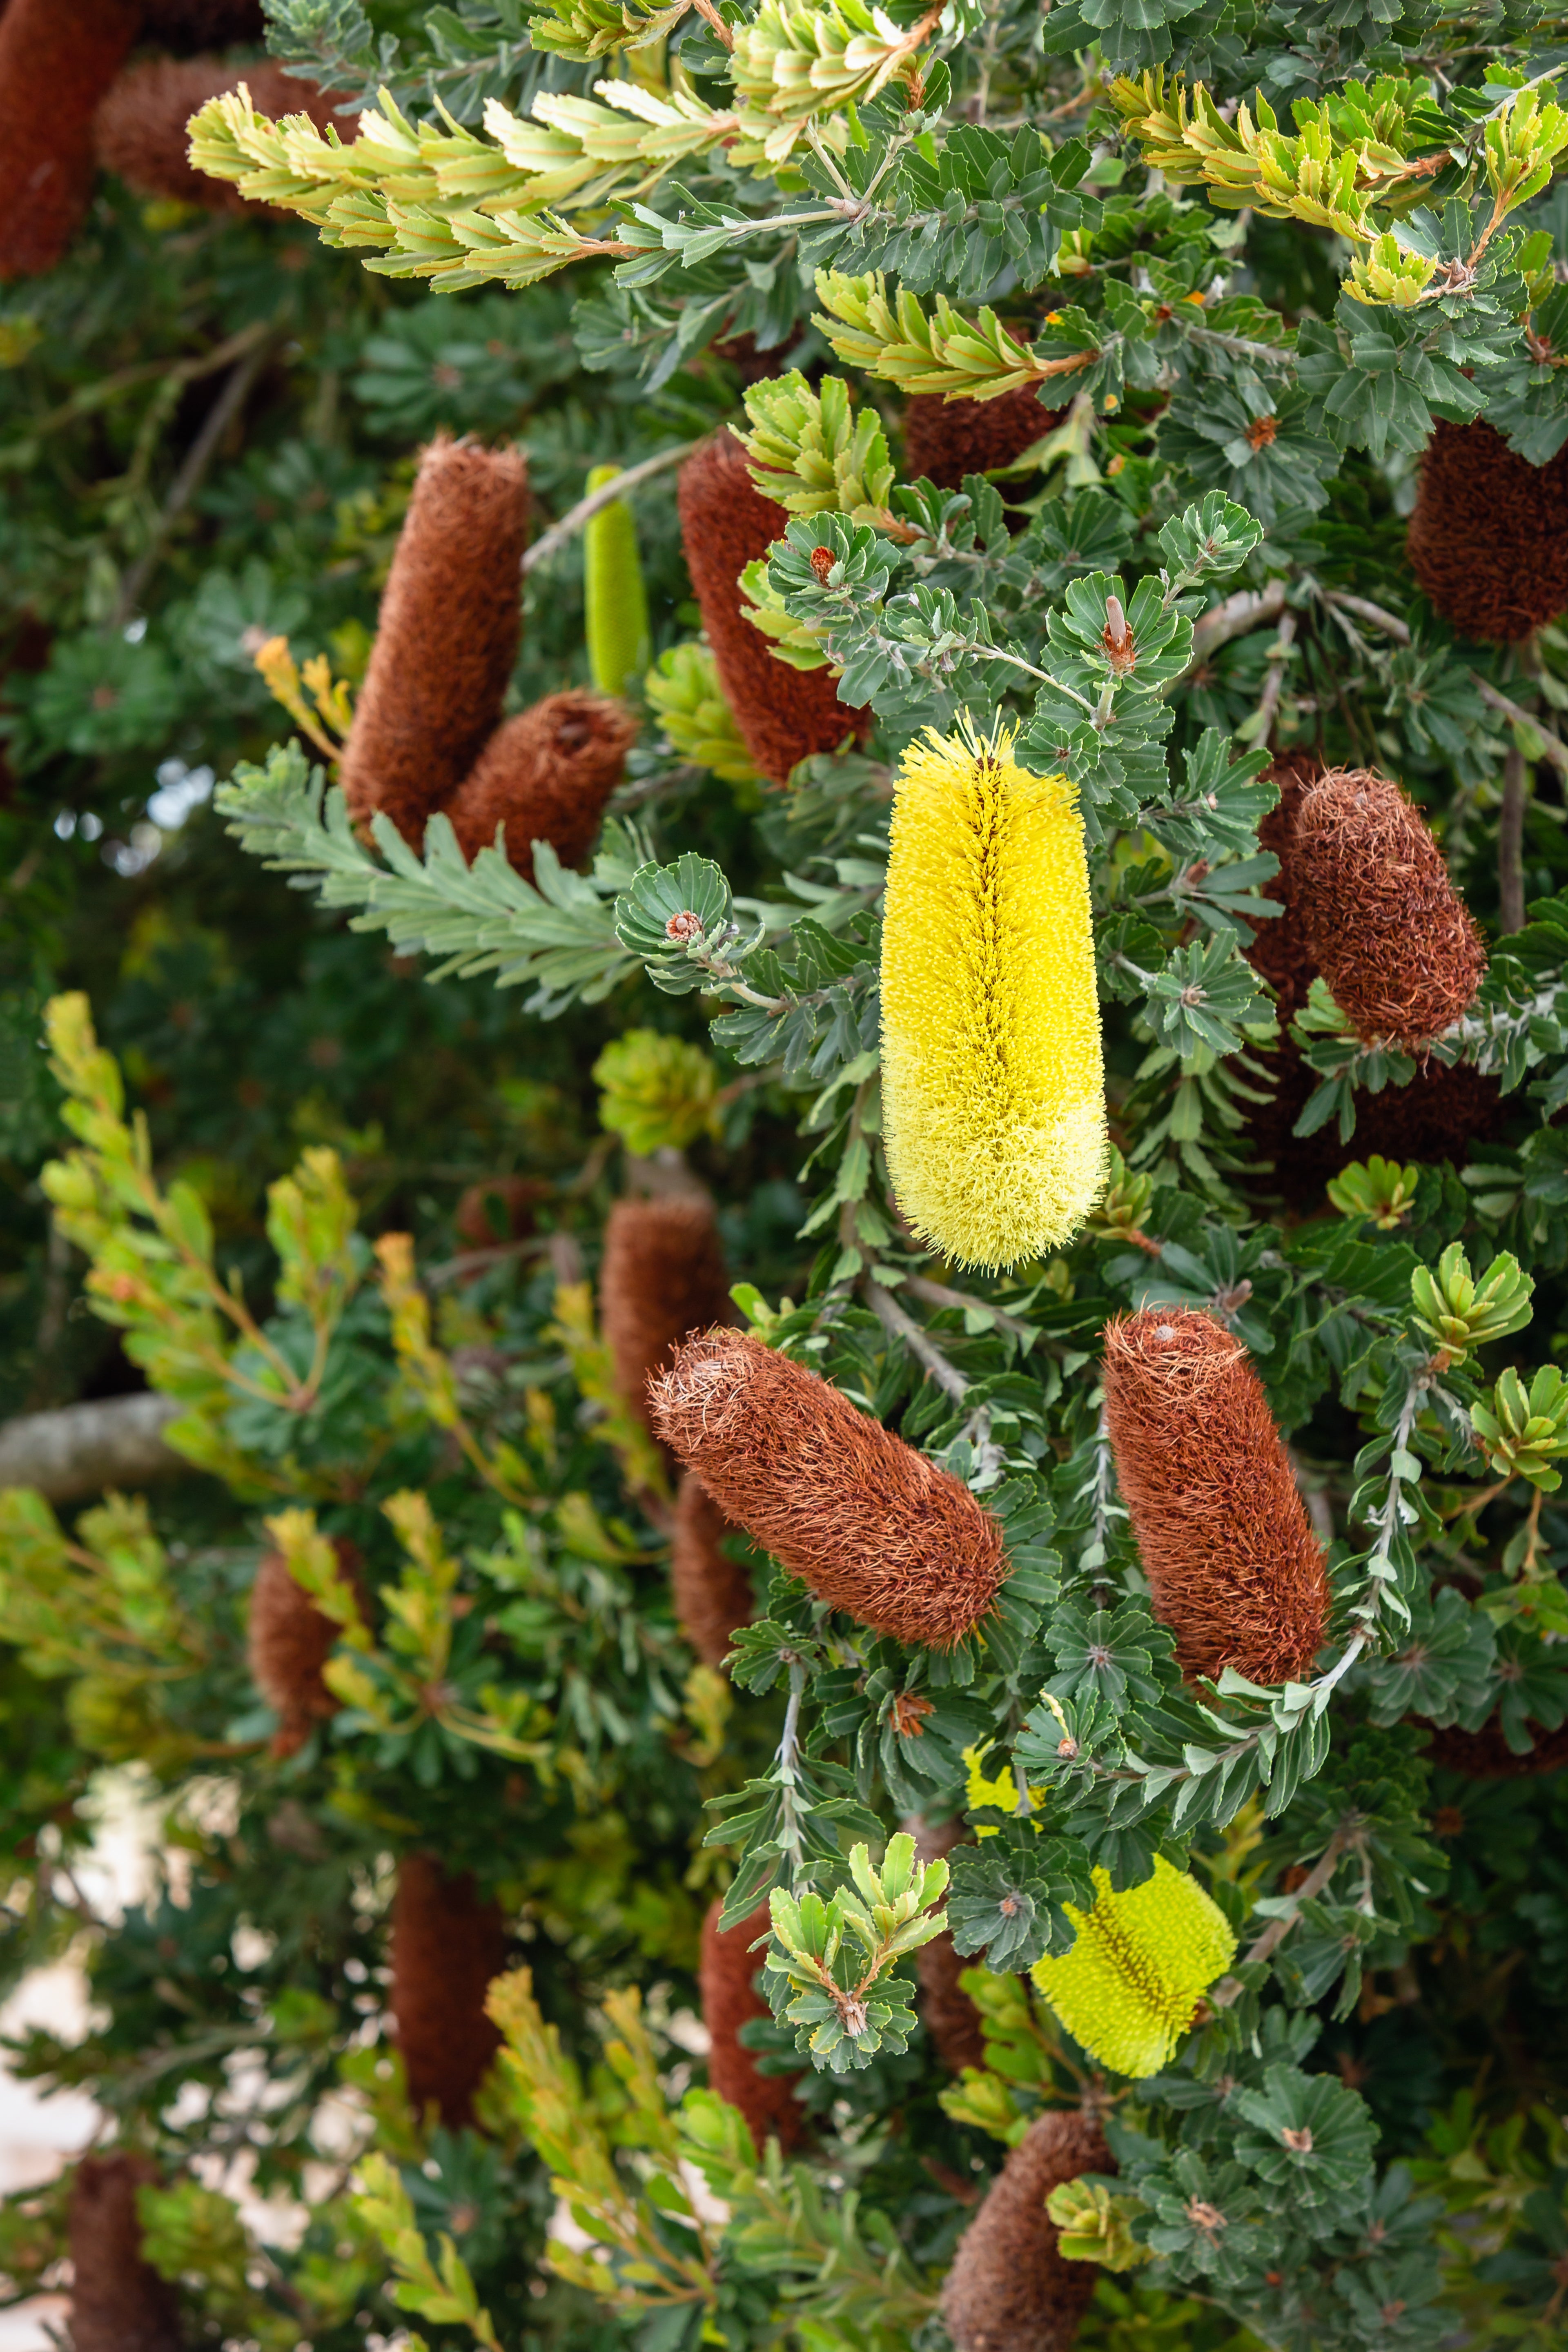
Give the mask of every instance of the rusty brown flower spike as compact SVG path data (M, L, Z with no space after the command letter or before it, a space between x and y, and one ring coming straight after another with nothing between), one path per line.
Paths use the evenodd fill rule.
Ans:
M417 849L430 814L453 798L497 726L521 637L520 567L527 536L528 481L524 455L439 436L425 451L382 601L378 629L342 764L342 782L350 814L361 823L380 808Z
M323 1612L290 1573L282 1554L269 1551L260 1562L250 1597L247 1628L248 1657L253 1681L280 1721L270 1752L280 1759L294 1754L302 1746L313 1724L330 1719L342 1705L323 1682L321 1670L340 1636L341 1628ZM357 1548L344 1538L334 1542L341 1577L353 1587L364 1614L365 1591Z
M705 1194L684 1192L643 1200L624 1199L614 1205L606 1221L600 1278L600 1324L615 1361L617 1386L631 1409L650 1427L649 1381L668 1368L681 1341L731 1315L726 1269L711 1201Z
M940 394L915 394L908 400L903 413L904 479L930 478L939 488L958 489L964 476L1007 466L1054 428L1067 412L1041 405L1035 384L1025 384L991 401L947 400Z
M0 281L37 275L53 268L72 240L90 197L94 170L93 130L95 111L121 68L142 25L138 0L12 0L0 16Z
M942 2290L941 2311L957 2352L1068 2352L1100 2275L1096 2263L1065 2259L1058 2251L1058 2234L1044 2210L1050 2191L1085 2173L1111 2173L1116 2169L1097 2119L1087 2112L1052 2111L1040 2116L1009 2155L959 2246Z
M1443 856L1423 817L1394 782L1371 771L1340 769L1324 773L1300 796L1291 847L1292 875L1310 950L1333 997L1364 1042L1387 1041L1412 1054L1459 1018L1471 1002L1485 969L1486 954L1478 928L1449 878Z
M1479 420L1461 425L1437 420L1422 460L1418 495L1407 532L1407 557L1420 586L1437 611L1464 636L1498 643L1518 642L1568 608L1568 449L1538 468L1514 453L1492 425Z
M1324 1556L1312 1532L1266 1397L1241 1343L1205 1311L1148 1307L1106 1327L1103 1370L1107 1424L1118 1477L1151 1590L1153 1612L1172 1631L1184 1673L1215 1677L1227 1665L1262 1685L1307 1678L1325 1637L1330 1599Z
M505 1922L498 1905L479 1898L471 1874L448 1875L433 1854L412 1853L400 1859L391 1923L389 2007L395 2023L395 2040L405 2063L410 2103L417 2116L434 2102L443 2124L456 2131L472 2121L474 2096L501 2039L484 2009L488 1986L504 1969L506 1955Z
M722 1549L722 1538L733 1528L693 1473L686 1472L679 1489L672 1536L670 1571L672 1597L679 1630L701 1661L713 1667L721 1666L731 1647L734 1633L754 1616L754 1598L747 1570Z
M266 31L261 0L144 0L142 33L145 39L177 49L220 46L230 43L261 41Z
M762 2074L753 2054L738 2039L742 2026L772 2014L754 1980L766 1952L749 1948L770 1929L770 1914L765 1903L732 1929L721 1932L719 1923L722 1902L716 1899L708 1911L702 1928L699 1980L703 2021L710 2037L708 2065L710 2088L743 2115L760 2154L770 2137L777 2138L785 2156L798 2146L806 2130L806 2115L794 2094L795 2075Z
M180 2352L181 2336L176 2291L143 2260L136 2200L138 2189L158 2183L158 2168L148 2156L126 2150L115 2150L101 2156L86 2156L77 2167L69 2195L68 2231L74 2275L69 2337L75 2352Z
M751 482L744 449L727 431L701 446L680 470L679 498L682 538L689 575L726 697L757 769L775 783L784 783L796 762L811 754L833 751L850 732L862 737L870 724L869 713L854 711L840 703L828 670L799 671L772 656L768 639L745 617L738 582L741 572L784 534L789 517L782 508L760 496Z
M721 1508L827 1602L876 1631L911 1643L951 1650L991 1612L1007 1571L1000 1529L965 1486L855 1406L826 1381L751 1337L722 1329L690 1340L651 1387L653 1431L698 1475Z
M333 111L342 96L289 76L281 66L263 60L237 66L209 56L177 61L164 57L132 65L118 77L97 111L94 137L98 163L141 195L173 199L222 213L268 210L249 204L232 184L195 169L189 161L187 124L192 114L212 98L246 83L257 111L272 118L305 112L323 132L332 123L345 141L354 136L354 119L339 120Z
M508 861L528 879L533 879L532 841L547 840L565 867L582 866L597 836L606 803L623 775L626 754L637 733L637 719L621 702L584 689L570 689L546 697L497 729L445 809L467 859L494 842L498 826L504 824Z

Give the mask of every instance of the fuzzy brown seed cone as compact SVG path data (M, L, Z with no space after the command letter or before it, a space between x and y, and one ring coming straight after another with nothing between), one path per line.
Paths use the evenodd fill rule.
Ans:
M1478 928L1450 880L1441 852L1420 814L1394 782L1364 770L1336 770L1322 776L1301 795L1292 833L1291 866L1310 950L1334 998L1363 1041L1387 1040L1414 1053L1465 1013L1485 971L1486 955Z
M1116 2168L1096 2118L1081 2112L1053 2111L1041 2116L1009 2155L959 2246L942 2290L941 2311L957 2352L1068 2352L1098 2281L1098 2264L1064 2259L1058 2252L1058 2233L1045 2212L1045 2200L1053 2189L1085 2173L1113 2173Z
M94 168L93 126L96 109L118 74L141 26L140 0L11 0L0 18L0 282L40 274L55 267L76 233L90 197Z
M698 1475L721 1508L832 1606L900 1641L947 1650L962 1640L990 1612L1007 1571L1000 1529L965 1486L857 1408L829 1383L746 1334L723 1329L690 1340L651 1389L653 1431Z
M137 2189L158 2182L158 2168L148 2156L117 2149L105 2155L85 2157L77 2168L70 2191L68 2227L73 2273L70 2326L73 2352L179 2352L181 2337L176 2291L142 2259L141 2229L136 2208Z
M772 2013L755 1985L755 1977L765 1958L765 1948L752 1953L749 1947L770 1928L770 1911L764 1903L737 1927L722 1933L718 1926L722 1905L716 1900L708 1911L702 1927L699 1981L703 2019L711 2039L707 2065L710 2088L743 2114L760 2154L770 2136L777 2138L786 2156L797 2147L806 2132L806 2116L794 2093L795 2075L762 2074L753 2054L737 2039L742 2026Z
M1426 1761L1476 1779L1508 1779L1542 1776L1568 1767L1568 1721L1552 1731L1531 1722L1532 1750L1519 1756L1508 1747L1500 1720L1494 1715L1475 1732L1468 1732L1456 1726L1440 1728L1418 1724L1432 1734L1425 1753Z
M944 1933L920 1948L915 1958L920 1989L919 2011L942 2065L956 2076L967 2067L983 2068L985 2064L984 2031L980 2012L960 1983L960 1976L974 1962L958 1953L950 1933Z
M1034 386L1026 384L990 401L959 400L949 402L938 394L915 394L907 401L903 415L904 478L912 481L926 476L942 489L960 488L964 475L1008 466L1058 423L1065 411L1042 406Z
M189 49L262 41L266 30L261 0L143 0L142 37L146 42L183 53Z
M333 110L341 95L292 78L279 65L262 62L236 66L211 57L184 59L158 58L132 66L120 75L97 110L94 138L99 166L120 176L135 194L191 203L213 213L264 212L270 208L248 203L232 184L198 171L189 163L187 126L191 116L209 100L247 83L256 110L270 117L305 112L322 131L333 121L345 141L356 135L354 119L338 120Z
M711 1202L704 1195L681 1193L616 1202L606 1222L600 1276L600 1311L603 1334L614 1358L617 1385L628 1405L650 1429L649 1381L668 1370L683 1339L732 1316L726 1267Z
M252 1678L262 1696L279 1716L280 1725L272 1743L272 1754L280 1758L294 1754L304 1742L313 1724L331 1718L342 1704L324 1683L321 1673L342 1631L294 1579L281 1553L268 1551L261 1560L251 1592L247 1625L247 1648ZM367 1599L357 1548L345 1538L334 1540L341 1579L353 1586L364 1615Z
M1227 1665L1263 1685L1308 1677L1327 1630L1329 1590L1323 1555L1312 1533L1264 1392L1242 1345L1205 1312L1151 1307L1106 1327L1103 1373L1108 1428L1121 1487L1152 1590L1153 1614L1172 1630L1184 1673L1215 1677Z
M434 1855L412 1853L401 1858L392 1914L390 2006L412 2106L420 2115L432 2101L447 2128L458 2130L473 2120L473 2098L500 2045L500 2032L484 2011L488 1987L506 1966L506 1929L500 1906L479 1898L471 1874L448 1876Z
M1256 923L1247 959L1277 992L1277 1016L1282 1030L1306 1008L1312 978L1317 974L1293 868L1293 843L1296 820L1302 798L1325 772L1321 762L1309 754L1286 752L1276 757L1267 775L1279 789L1279 801L1258 823L1258 849L1274 855L1279 862L1279 874L1264 887L1264 894L1285 907L1282 916Z
M342 782L350 813L358 823L382 809L414 846L420 846L428 816L453 798L497 726L521 637L520 566L527 538L528 481L524 455L440 436L426 449L382 600L378 629L342 765Z
M870 726L870 713L852 710L840 702L827 669L802 672L773 657L767 638L746 617L738 582L742 571L784 536L790 518L783 508L759 495L751 480L744 450L727 431L700 448L680 470L679 495L681 531L688 566L723 690L757 769L775 783L784 783L795 763L811 754L833 751L851 733L862 739Z
M1539 468L1515 454L1491 425L1480 421L1460 425L1438 420L1423 457L1417 499L1407 531L1407 556L1418 583L1436 609L1463 635L1483 641L1508 643L1521 641L1568 608L1568 450Z
M480 848L493 845L498 826L504 823L509 862L530 881L533 877L532 841L548 840L564 867L583 866L597 836L606 803L623 776L626 755L637 732L636 721L622 703L583 689L569 689L545 698L497 729L446 808L465 857L471 861Z
M678 1496L672 1538L670 1580L677 1621L685 1638L700 1659L710 1666L721 1667L732 1645L733 1633L754 1616L754 1598L747 1571L721 1549L721 1538L732 1527L693 1473L688 1472L682 1478Z
M454 1219L457 1234L468 1249L479 1250L496 1247L531 1236L535 1229L535 1208L552 1194L553 1187L545 1181L513 1174L488 1179L467 1187L459 1198Z

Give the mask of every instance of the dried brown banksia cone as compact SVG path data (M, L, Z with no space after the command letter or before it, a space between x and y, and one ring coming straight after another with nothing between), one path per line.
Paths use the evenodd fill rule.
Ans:
M904 478L912 481L926 477L942 488L958 489L964 475L1008 466L1057 425L1066 411L1042 406L1034 385L1024 385L990 401L958 400L951 402L937 394L916 394L908 399L903 415Z
M1462 425L1438 420L1422 459L1418 497L1407 530L1407 554L1415 577L1433 605L1462 635L1501 644L1520 641L1568 608L1568 449L1538 468L1514 453L1492 426L1479 420Z
M773 657L767 638L746 618L738 582L742 571L784 536L789 518L784 509L758 494L751 480L744 450L727 431L702 446L680 470L679 496L681 530L688 566L723 689L755 765L773 782L784 784L795 764L810 754L833 751L849 733L864 736L870 716L841 704L828 670L800 671Z
M1154 1615L1172 1630L1184 1673L1216 1677L1227 1664L1262 1685L1307 1678L1326 1631L1330 1595L1323 1554L1313 1534L1262 1388L1241 1343L1205 1311L1149 1307L1106 1327L1103 1373L1108 1428L1118 1476L1151 1589Z
M176 2291L144 2261L136 2203L137 2189L159 2181L157 2168L145 2154L119 2150L84 2158L76 2168L68 2205L68 2241L74 2274L70 2325L73 2352L179 2352L181 2337Z
M120 75L97 110L94 137L100 167L117 174L138 194L175 199L217 213L264 212L268 208L249 204L234 185L196 170L189 162L187 124L191 116L209 100L246 83L257 111L272 118L305 112L321 131L335 121L341 139L352 140L357 128L353 118L339 120L333 112L338 95L291 77L279 65L264 62L237 66L211 57L183 60L158 58L132 66Z
M293 1577L281 1552L264 1554L251 1591L247 1629L248 1657L253 1682L280 1720L270 1750L279 1759L292 1755L303 1745L313 1724L331 1719L342 1704L325 1685L321 1671L342 1631ZM345 1538L333 1541L341 1580L350 1585L364 1614L365 1591L357 1548Z
M726 1267L712 1204L705 1194L688 1193L616 1202L606 1221L600 1279L600 1309L603 1332L614 1358L618 1386L628 1405L650 1428L649 1381L668 1369L679 1345L689 1336L731 1316Z
M1365 770L1331 770L1301 794L1291 835L1291 875L1310 950L1333 997L1364 1042L1383 1040L1413 1053L1460 1017L1474 997L1487 961L1479 929L1449 878L1440 850L1420 814L1394 782Z
M749 1947L770 1928L770 1913L765 1903L737 1927L725 1932L718 1927L722 1904L715 1900L703 1921L699 1979L703 2020L710 2037L708 2064L710 2088L742 2113L760 2153L770 2136L778 2138L786 2156L800 2143L806 2127L805 2115L794 2093L795 2075L762 2074L753 2054L737 2039L742 2026L772 2014L755 1985L755 1977L765 1958L765 1950L752 1951Z
M626 751L637 735L637 722L621 702L582 689L569 689L545 698L499 728L446 807L464 855L470 862L480 848L493 844L498 826L504 823L506 853L511 865L530 880L533 876L532 841L547 840L565 867L582 866L597 835L606 803L621 779Z
M220 47L232 43L258 42L264 37L265 22L260 0L144 0L142 37L149 42L181 51L190 47Z
M456 2131L472 2120L474 2096L501 2040L484 2007L489 1984L505 1969L506 1927L499 1905L479 1898L471 1873L447 1876L436 1856L415 1853L401 1858L392 1914L390 2006L405 2069L410 2103L419 2114L433 2101L445 2126Z
M920 1986L919 2012L942 2064L955 2075L967 2067L982 2068L984 2063L984 2038L980 2012L958 1979L972 1963L957 1952L952 1935L946 1931L918 1949L914 1963ZM916 1859L923 1865L946 1857L967 1835L962 1817L935 1826L918 1814L908 1817L900 1826L915 1839Z
M856 1407L828 1382L745 1334L721 1329L690 1340L651 1388L653 1431L695 1472L723 1511L832 1606L899 1640L949 1650L989 1614L1007 1572L1000 1529L964 1486Z
M342 761L342 782L350 813L358 822L383 809L412 845L420 846L428 815L453 798L497 726L521 637L520 565L527 536L528 483L525 457L516 450L488 451L472 443L440 436L425 452L382 601L378 629Z
M684 1636L704 1664L722 1666L736 1631L754 1615L754 1597L746 1570L724 1552L721 1540L733 1528L693 1473L684 1475L679 1490L672 1537L670 1578L677 1621Z
M93 125L96 108L119 72L140 27L141 0L12 0L0 16L0 281L37 275L54 268L72 239L89 201L94 168Z
M1100 2275L1097 2263L1064 2259L1058 2252L1058 2234L1044 2208L1051 2190L1084 2174L1116 2170L1097 2119L1082 2112L1053 2111L1041 2116L1009 2155L959 2246L942 2290L940 2310L958 2352L1068 2352Z

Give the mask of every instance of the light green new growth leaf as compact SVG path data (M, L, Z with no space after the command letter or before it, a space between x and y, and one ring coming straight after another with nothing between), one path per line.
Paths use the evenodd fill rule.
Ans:
M842 512L855 520L876 524L890 520L887 504L895 478L880 421L874 408L864 403L857 415L850 388L843 378L828 375L815 388L799 371L753 385L744 396L752 431L737 435L748 453L752 478L760 494L795 514Z

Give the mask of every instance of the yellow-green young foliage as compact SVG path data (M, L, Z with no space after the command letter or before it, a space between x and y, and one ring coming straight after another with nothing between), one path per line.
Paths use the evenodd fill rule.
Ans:
M644 678L644 692L678 755L734 785L756 785L759 777L721 688L711 648L695 639L668 648Z
M717 1071L713 1062L699 1046L644 1027L629 1031L602 1050L592 1074L602 1089L599 1108L601 1125L620 1137L633 1152L647 1156L663 1148L683 1149L714 1129L716 1118Z
M1068 2032L1099 2063L1124 2075L1142 2079L1159 2072L1192 2022L1201 1999L1236 1957L1236 1939L1224 1915L1194 1878L1156 1855L1152 1879L1121 1894L1113 1893L1108 1871L1095 1869L1096 1905L1089 1914L1064 1905L1078 1935L1069 1952L1042 1958L1034 1967L1033 1978Z
M647 595L638 554L636 526L631 508L618 499L601 509L584 526L585 630L590 672L595 687L602 693L619 697L647 665L650 637ZM587 485L590 494L613 481L621 469L613 464L592 468Z
M1090 1212L1103 1187L1107 1154L1103 1069L1084 838L1074 792L1063 776L1037 778L1015 764L1011 733L986 741L967 730L945 740L932 731L905 754L893 813L881 965L884 1116L889 1167L900 1207L922 1241L957 1265L1006 1268L1063 1244Z

